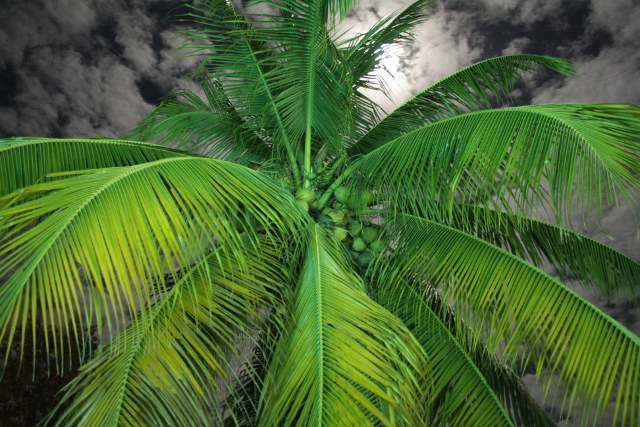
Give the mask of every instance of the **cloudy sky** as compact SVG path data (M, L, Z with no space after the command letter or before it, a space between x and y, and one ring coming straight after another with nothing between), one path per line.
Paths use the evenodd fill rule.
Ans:
M165 19L178 6L172 0L0 0L0 137L19 135L57 137L88 136L121 136L148 113L158 98L185 83L181 78L193 65L193 61L179 59L175 49L181 42L175 37L179 24ZM575 77L567 80L554 75L528 80L513 93L517 103L577 102L626 102L640 105L640 2L636 0L439 0L433 7L431 19L419 28L415 44L404 49L400 58L389 58L389 65L401 66L392 85L398 104L430 83L474 62L496 55L521 52L551 55L574 60L580 68ZM615 240L596 234L591 235L640 261L640 242L636 237L635 223L629 209L607 211L604 221ZM354 33L365 30L381 17L410 2L406 0L375 0L363 2L347 19ZM596 303L636 333L640 333L640 315L620 304L594 299ZM392 103L386 102L385 107L392 108Z

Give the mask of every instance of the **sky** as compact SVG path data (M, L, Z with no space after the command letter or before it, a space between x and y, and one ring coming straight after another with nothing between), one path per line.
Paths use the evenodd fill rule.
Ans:
M182 43L176 35L181 23L166 18L179 6L172 0L0 0L0 137L19 136L68 137L121 136L146 115L162 95L189 83L182 78L195 64L195 59L181 59L175 49ZM396 106L426 86L469 64L501 54L528 53L551 55L573 60L580 69L570 80L553 74L527 79L512 94L517 104L563 102L616 102L640 104L640 0L439 0L433 5L431 18L418 29L415 43L398 51L398 56L388 58L386 65L401 68L395 71L396 79L390 82ZM640 246L632 213L627 207L606 209L603 223L612 238L591 231L587 234L640 261ZM347 18L344 24L353 33L364 31L385 15L410 3L404 0L373 0L362 2ZM608 301L581 291L599 307L636 333L640 335L640 311L619 302ZM535 393L541 394L530 374L525 380ZM380 100L387 110L394 108L392 101ZM573 418L562 422L569 426L576 422Z

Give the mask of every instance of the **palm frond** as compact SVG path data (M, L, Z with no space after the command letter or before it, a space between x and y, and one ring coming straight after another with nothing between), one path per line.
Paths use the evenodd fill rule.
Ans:
M494 354L488 350L484 344L473 337L473 331L457 318L453 311L442 299L442 295L435 290L428 290L421 299L412 288L410 294L416 294L421 304L425 304L432 315L437 316L441 325L447 329L452 339L456 339L458 345L462 348L475 365L504 407L515 425L536 427L541 426L555 427L555 424L529 393L521 378L521 370L514 370L508 366ZM418 280L416 284L404 284L400 286L415 286L417 290L423 288Z
M620 195L634 208L640 198L640 178L632 172L640 169L640 108L632 105L602 104L550 104L482 111L461 115L421 128L395 140L362 157L356 166L355 184L378 190L380 199L392 202L395 209L407 213L441 215L445 222L457 204L476 204L510 213L536 215L540 204L550 211L559 226L571 225L570 214L575 210L573 196L585 223L592 214L601 217L604 204L618 202Z
M358 88L364 88L374 90L380 89L381 84L374 76L373 71L378 70L380 66L380 56L384 53L384 49L391 45L401 45L414 41L413 30L428 18L427 8L433 4L433 0L418 0L405 8L397 11L382 19L364 34L359 34L355 37L337 43L337 46L345 50L343 57L349 63L354 85Z
M102 316L107 316L107 330L114 332L126 324L126 313L135 313L139 306L150 303L148 280L162 280L166 271L176 277L179 269L198 261L219 244L241 262L246 245L245 234L254 242L259 233L269 236L284 232L295 233L308 218L290 194L273 181L247 168L219 160L183 157L170 158L128 167L107 169L29 187L0 199L0 231L4 230L0 244L0 277L11 274L0 290L0 338L26 340L26 321L41 314L46 328L57 328L59 333L46 349L64 356L63 336L77 337L95 321L102 330ZM110 309L115 313L113 320L108 314Z
M297 167L298 140L290 134L284 123L283 114L275 100L278 92L267 76L273 65L269 58L277 52L271 43L262 41L253 35L252 25L247 17L236 12L232 3L224 0L199 0L187 6L191 10L181 18L199 26L185 32L186 39L183 48L190 50L186 56L205 57L195 76L200 79L214 76L220 83L225 96L233 105L236 112L252 130L272 148L275 153L286 153L297 181L301 183Z
M381 72L392 72L381 67L381 58L391 46L395 48L406 43L413 41L413 29L428 18L426 9L432 4L432 0L419 0L404 9L396 12L383 19L368 31L353 38L337 42L336 46L343 50L343 61L347 64L354 89L380 90L389 96L385 81ZM353 95L352 118L353 122L351 131L348 136L347 145L352 145L359 140L383 117L383 111L377 104L358 90L354 90Z
M91 139L14 138L0 140L0 198L19 189L47 180L46 175L54 173L90 169L96 169L123 166L131 166L170 157L179 157L188 156L188 153L155 145L130 141L101 138Z
M281 325L281 316L276 316L277 312L271 312L267 320L268 324L260 333L256 339L251 359L245 363L236 383L234 390L230 392L225 402L229 408L229 414L224 421L224 427L249 426L255 426L257 421L259 403L265 379L278 343L284 331Z
M332 41L329 28L333 23L333 19L357 3L351 0L328 1L324 0L314 0L304 3L291 0L286 0L279 2L263 2L278 9L274 15L263 14L262 18L269 19L269 25L252 28L251 37L261 43L273 43L277 52L264 59L269 70L265 75L272 90L276 93L275 104L282 113L282 119L293 141L304 141L305 153L317 150L325 143L329 143L331 155L338 155L345 149L341 137L348 132L350 120L350 103L353 90L352 81L341 54ZM305 165L306 171L311 165Z
M353 94L352 101L353 104L351 114L352 120L351 127L347 136L347 145L348 145L360 139L362 135L368 132L371 127L371 124L379 122L384 115L383 109L374 101L361 92L356 90Z
M270 155L270 150L267 144L235 109L225 95L220 83L205 76L200 83L206 100L201 99L198 95L186 89L179 90L163 101L124 138L142 141L151 141L216 158L233 160L242 164L242 158L252 158L260 163Z
M442 289L445 300L451 304L457 317L469 325L475 336L485 339L490 352L499 349L508 357L514 358L520 351L526 363L534 362L538 376L547 368L552 375L557 375L560 383L569 385L564 392L563 401L571 411L576 400L589 409L582 414L599 419L610 401L615 401L614 419L634 426L640 419L640 396L637 392L640 380L640 339L561 283L525 261L487 242L442 224L408 215L404 215L387 226L398 246L391 259L372 267L380 276L380 280L393 281L406 279L423 281L423 286ZM550 376L545 383L547 391L551 380Z
M425 350L430 365L431 395L428 402L431 407L428 426L463 426L470 425L513 426L509 417L479 370L464 349L437 316L419 295L406 284L399 281L389 282L377 282L374 278L375 300L404 322Z
M565 60L545 56L522 54L515 54L488 59L467 67L433 84L403 104L370 129L370 131L348 150L350 155L365 154L401 136L426 125L466 112L491 108L491 98L501 103L510 99L510 94L516 80L528 73L542 73L546 67L565 75L571 75L575 68L573 64Z
M563 282L576 283L595 289L610 297L617 295L627 296L636 295L639 289L640 264L632 259L604 244L581 234L540 221L521 216L493 210L478 206L462 206L455 209L453 215L447 225L458 229L492 243L526 260L539 267L543 267L546 261L552 266Z
M309 232L310 237L294 299L292 330L279 345L262 394L260 425L341 425L413 425L420 422L419 410L424 393L421 379L426 367L423 353L418 343L398 318L392 315L367 297L362 280L354 272L342 253L339 242L334 242L320 226L313 224Z
M60 405L72 400L64 411L54 412L49 417L50 425L110 425L117 426L162 425L197 426L222 422L229 408L215 406L237 380L233 360L243 362L257 332L265 327L260 320L264 306L279 307L288 304L291 281L282 254L286 252L285 246L263 237L256 248L248 241L244 260L237 260L232 253L217 249L184 273L171 290L152 306L146 316L137 318L108 343L100 347L96 355L66 389L66 394Z

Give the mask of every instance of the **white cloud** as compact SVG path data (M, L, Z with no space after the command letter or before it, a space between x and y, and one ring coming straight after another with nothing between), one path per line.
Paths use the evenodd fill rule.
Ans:
M124 13L120 13L117 19L118 20L116 41L123 47L123 57L132 63L135 70L142 73L150 73L156 65L157 59L151 46L153 33L153 27L155 23L139 9Z
M533 103L566 102L626 102L640 104L640 38L640 3L631 4L631 1L621 0L613 2L609 1L594 0L592 4L593 10L587 21L590 31L605 30L611 34L612 42L610 46L606 46L594 57L578 54L574 58L580 69L573 78L561 81L553 81L535 91Z
M640 58L640 52L632 50L611 48L605 48L596 58L579 60L578 62L579 70L574 77L561 82L555 81L545 85L536 91L532 103L569 102L599 102L603 103L624 102L640 104L640 70L637 65Z
M368 93L371 97L389 112L429 85L478 60L482 54L482 48L471 47L469 41L473 35L472 30L464 25L466 17L461 13L447 12L440 4L432 9L430 18L415 29L416 42L397 51L399 70L389 69L393 77L386 73L381 73L393 96L393 102L380 93ZM353 27L349 35L365 31L378 21L380 16L385 16L401 7L405 7L410 2L399 2L394 5L388 2L381 6L374 2L373 6L369 2L361 5L345 23L345 27Z
M49 47L37 48L36 59L29 61L29 68L19 70L19 75L23 83L22 91L16 98L16 110L20 116L12 115L18 123L10 127L19 134L47 136L58 130L63 136L118 136L141 119L150 107L141 97L135 83L136 77L134 72L109 55L97 60L95 65L84 64L80 55L73 52L59 52ZM3 116L7 122L12 117Z
M591 6L592 12L589 17L589 21L593 25L599 26L615 33L625 33L633 38L637 38L638 33L637 31L640 25L638 14L640 6L637 0L591 0ZM626 31L631 29L631 32Z
M151 45L153 33L159 23L142 8L154 0L123 3L118 0L65 1L43 0L36 2L24 2L13 0L5 7L0 18L0 41L9 41L0 43L0 69L10 65L18 77L19 86L11 111L6 108L0 110L0 126L4 133L30 135L93 136L97 135L120 136L143 117L153 107L142 98L137 83L143 77L167 90L176 88L179 79L194 61L179 62L172 59L176 54L153 50ZM114 50L113 40L102 39L101 28L110 25L116 43L122 54Z
M526 52L526 48L530 45L531 41L528 37L519 37L512 40L506 48L502 50L502 55L507 55L524 53Z

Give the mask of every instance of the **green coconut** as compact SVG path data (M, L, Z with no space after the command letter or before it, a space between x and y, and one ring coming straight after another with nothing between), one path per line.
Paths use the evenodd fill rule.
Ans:
M362 231L362 237L363 241L367 243L371 243L377 239L378 235L378 229L371 227L365 227Z
M366 205L369 206L373 205L375 202L375 195L369 190L363 190L364 196L363 194L363 198L366 202Z
M373 257L372 257L371 253L367 252L363 252L357 257L356 261L360 266L365 267L369 265Z
M311 190L308 188L302 188L297 191L295 195L296 199L301 200L307 203L308 203L312 202L315 198L315 193Z
M335 197L338 202L343 203L348 199L350 192L348 188L346 187L338 187L334 192Z
M334 224L340 224L344 221L344 217L345 215L343 211L332 211L328 212L328 216L330 216Z
M346 228L351 219L349 212L345 210L343 210L344 216L342 221L341 224L342 225Z
M371 191L367 190L361 190L356 193L350 195L347 200L347 205L352 208L356 208L357 209L372 205L375 199L374 195Z
M333 229L333 233L336 238L341 241L346 240L344 239L348 236L348 232L347 230L342 228L337 227Z
M365 250L367 245L361 237L356 237L358 238L355 238L352 244L352 248L354 251L361 252Z
M362 225L360 222L356 221L351 221L349 224L349 229L348 229L350 234L355 237L355 236L359 235L362 230Z
M307 213L309 210L309 205L307 201L300 199L297 200L297 201Z
M387 250L388 246L383 240L379 239L378 239L373 242L369 246L371 250L375 253L379 253Z

